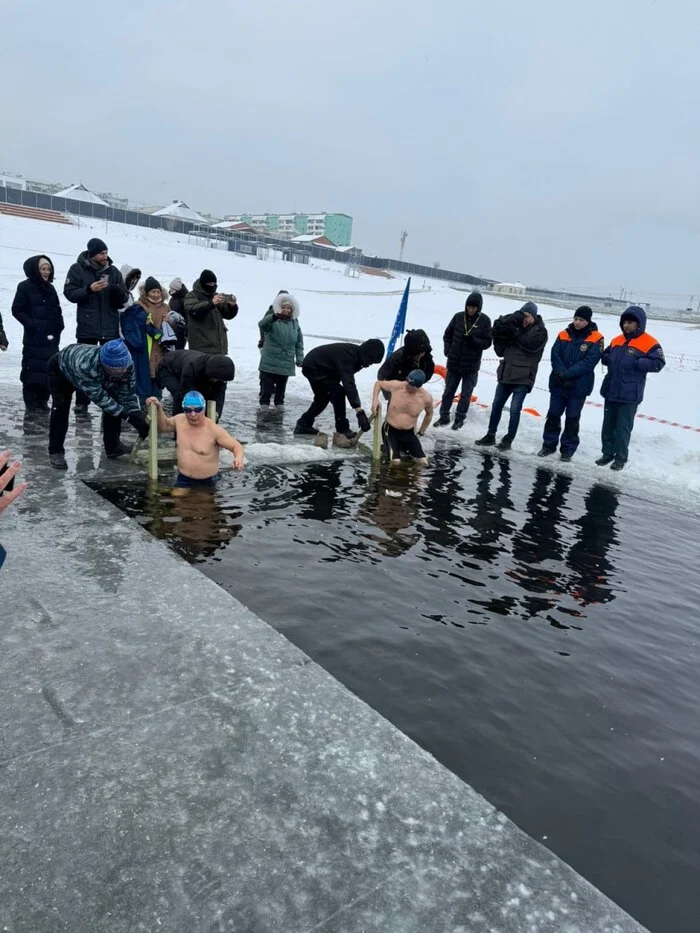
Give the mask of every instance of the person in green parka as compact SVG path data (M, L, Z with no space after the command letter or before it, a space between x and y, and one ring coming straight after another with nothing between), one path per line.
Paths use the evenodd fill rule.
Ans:
M262 343L260 366L260 394L259 399L261 407L269 407L273 397L276 408L283 408L288 377L295 375L295 367L301 367L304 356L303 336L299 323L299 302L289 293L279 293L259 324Z

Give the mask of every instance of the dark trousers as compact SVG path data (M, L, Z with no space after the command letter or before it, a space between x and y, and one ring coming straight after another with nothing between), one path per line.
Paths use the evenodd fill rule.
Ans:
M602 454L607 457L614 457L625 462L628 458L629 444L638 405L634 403L621 403L605 401L602 431Z
M489 421L488 434L495 434L498 427L505 404L511 397L509 424L507 433L512 439L516 436L519 425L523 402L529 390L527 386L499 383L496 389L492 405L492 409Z
M75 402L76 406L88 407L90 403L90 399L85 393L80 390L76 390ZM88 338L83 338L76 341L79 344L97 346L97 345L101 346L106 342L105 340Z
M349 431L349 422L346 415L346 397L344 388L339 381L307 379L310 384L314 397L312 404L299 420L304 425L311 427L314 421L325 409L331 403L334 410L336 432L345 433Z
M261 405L269 405L274 392L274 405L284 405L286 388L289 377L274 373L260 372L260 393L259 400Z
M173 416L182 413L182 401L186 392L182 390L179 377L162 371L158 373L157 382L158 386L162 389L167 389L173 400L173 408L172 412ZM226 382L216 382L211 384L204 394L207 401L216 401L217 419L220 419L224 405L226 393Z
M67 380L61 371L58 362L58 356L54 356L48 363L48 370L49 388L52 399L49 428L49 454L65 453L64 444L67 432L72 398L75 388L72 383ZM103 413L102 426L104 448L108 454L119 448L121 431L121 418Z
M445 380L445 386L440 409L440 417L443 421L448 419L455 394L461 382L460 397L456 411L456 418L463 420L466 416L471 400L471 396L478 379L478 372L473 372L462 374L448 368Z
M561 436L561 452L573 455L579 445L579 436L580 416L586 397L579 397L553 392L550 397L550 403L545 423L543 435L543 446L552 451L556 450L559 441L561 429L561 416L565 414L564 430Z
M27 411L36 410L44 410L50 398L50 392L48 388L40 385L24 383L22 387L23 400Z

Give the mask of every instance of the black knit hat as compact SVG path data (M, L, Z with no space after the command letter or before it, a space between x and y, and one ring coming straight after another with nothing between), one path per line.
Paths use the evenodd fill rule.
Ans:
M147 294L150 290L158 289L162 291L162 286L155 277L149 276L146 280L144 286L144 290Z
M217 285L217 278L214 272L205 268L201 273L199 279L201 285L206 286Z
M108 251L107 245L100 238L91 238L87 244L87 253L89 258L92 258L96 255L102 252Z
M593 313L592 309L588 306L584 305L579 307L574 313L574 317L581 318L589 322L591 321Z

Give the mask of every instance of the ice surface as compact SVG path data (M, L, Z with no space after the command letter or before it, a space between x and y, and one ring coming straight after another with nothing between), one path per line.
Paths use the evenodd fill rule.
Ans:
M401 277L389 280L369 276L345 277L343 265L318 263L310 266L254 259L187 243L187 238L167 232L81 219L80 228L0 216L0 307L11 348L0 356L0 382L15 384L19 375L22 332L9 311L16 286L23 277L22 265L27 256L46 251L56 266L56 281L67 325L62 344L70 343L75 332L75 308L61 297L67 269L92 235L103 237L117 266L129 261L165 284L178 275L190 286L203 267L214 267L224 290L236 293L242 310L229 327L230 354L236 363L237 375L227 405L251 408L257 405L258 322L280 288L295 292L301 303L301 319L307 350L334 337L357 341L376 336L389 340L404 281ZM601 401L597 387L582 415L580 448L572 464L561 465L552 457L546 466L589 479L592 474L642 497L681 499L697 508L700 504L700 369L700 326L650 321L649 330L663 344L668 364L662 373L649 375L641 414L692 428L688 428L637 418L627 468L619 477L593 465L600 451ZM432 339L436 361L443 364L442 334L452 314L462 308L466 295L442 283L414 279L407 324L424 328ZM540 446L543 417L547 410L549 365L547 349L536 384L525 405L538 411L542 417L524 414L511 458L531 460ZM308 445L249 445L246 452L250 462L325 460L336 455ZM473 405L462 431L428 432L425 445L428 454L438 445L469 445L485 431L489 409ZM479 402L490 405L496 383L497 358L490 350L485 356L476 392ZM552 340L571 318L570 311L540 305ZM516 309L519 303L507 298L486 296L484 309L493 318ZM597 322L608 343L619 331L617 317L597 315ZM307 384L300 375L289 381L288 398L311 399ZM372 368L358 374L357 383L368 407L375 373ZM330 408L318 423L323 430L333 431ZM438 376L429 384L436 399L442 394L442 380Z

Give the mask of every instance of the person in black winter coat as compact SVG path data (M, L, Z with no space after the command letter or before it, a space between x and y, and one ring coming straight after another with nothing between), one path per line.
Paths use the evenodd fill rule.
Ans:
M409 373L417 369L423 370L427 383L434 375L434 362L429 337L423 329L407 330L404 339L403 346L391 354L382 364L378 372L377 379L381 381L405 381ZM385 393L385 397L390 397L390 393Z
M444 426L450 423L450 412L454 397L461 381L460 397L452 430L458 430L463 426L471 400L471 395L477 383L483 350L490 348L492 341L491 319L482 312L483 298L479 292L474 292L467 297L464 311L454 315L444 333L444 352L447 359L447 373L439 417L434 426Z
M129 294L120 272L109 257L107 245L100 238L92 238L88 242L86 251L82 252L69 270L64 288L64 295L67 300L77 305L77 315L76 340L78 344L103 345L108 341L120 338L119 309L128 304ZM87 414L89 399L83 392L77 391L75 399L76 414Z
M48 361L59 349L60 336L64 328L64 321L57 293L53 285L54 268L50 259L43 255L36 255L26 260L22 266L27 279L19 284L12 305L12 314L24 328L22 363L20 377L23 387L23 397L27 411L48 411L49 389L47 370Z
M385 352L384 343L378 339L371 339L359 345L347 343L331 343L314 348L304 357L302 372L309 382L314 395L312 405L298 420L294 430L296 435L314 435L320 433L314 426L314 420L331 402L334 410L336 433L350 439L354 438L356 432L351 432L346 413L346 400L355 411L360 431L370 430L370 422L362 407L355 381L354 375L362 369L381 362Z
M508 431L497 446L502 450L509 450L518 430L523 401L534 385L538 367L548 338L547 330L534 302L526 302L519 311L498 318L492 328L495 353L502 358L497 373L498 383L494 397L487 434L476 442L479 446L495 445L495 434L506 402L511 399Z
M187 392L192 390L200 392L207 401L215 400L219 419L223 409L226 384L234 379L235 373L234 363L228 356L211 354L190 350L176 350L165 354L158 364L156 378L161 389L168 389L173 399L173 416L182 413L182 400Z
M187 343L187 317L184 305L184 300L189 291L180 278L178 277L171 281L169 288L169 307L171 312L174 312L182 318L182 322L175 320L170 322L175 332L177 339L175 350L184 350Z
M2 316L0 313L0 351L6 351L9 346L9 342L4 330L2 320Z

